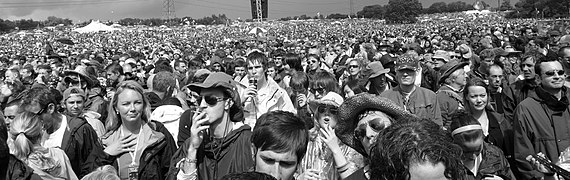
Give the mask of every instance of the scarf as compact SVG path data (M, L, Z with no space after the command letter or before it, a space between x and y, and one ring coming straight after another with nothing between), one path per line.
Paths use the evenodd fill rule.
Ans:
M542 99L542 103L546 104L547 107L555 111L565 111L568 107L569 103L570 104L566 95L566 90L567 89L563 88L561 93L562 95L561 99L559 100L553 95L547 92L540 86L538 86L535 90L536 93L539 98Z

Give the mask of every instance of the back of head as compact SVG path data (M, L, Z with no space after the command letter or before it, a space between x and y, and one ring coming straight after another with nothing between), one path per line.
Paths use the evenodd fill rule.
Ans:
M451 133L454 143L471 142L478 139L483 137L483 133L482 129L464 128L472 125L479 126L481 125L472 115L465 111L461 110L456 112L451 115L452 122L449 129Z
M81 179L82 180L119 180L121 179L117 176L117 172L114 167L109 165L105 165L96 169L96 170L88 174Z
M10 134L14 141L14 148L15 156L21 159L25 159L31 153L33 149L33 145L40 143L41 138L42 134L42 129L43 125L41 119L36 114L28 112L23 112L17 116L13 121L10 128Z
M382 131L377 137L377 139L371 150L370 160L371 164L370 169L372 179L390 180L395 179L410 179L410 167L423 163L436 164L441 163L445 166L444 176L450 179L459 179L463 173L463 166L460 160L461 150L458 146L451 144L451 140L439 126L429 120L423 120L417 121L410 121L406 123L392 125Z
M177 87L177 79L175 75L173 73L165 71L161 71L156 74L153 79L152 84L153 91L162 92L167 92L169 89L172 90Z
M278 153L294 152L299 163L306 153L309 137L307 128L303 120L292 113L278 110L266 113L259 117L255 124L255 128L252 135L251 140L257 150L262 151L268 150L277 152Z
M58 104L59 104L58 98L60 101L63 97L59 94L53 94L55 93L53 92L58 90L53 90L45 86L35 86L37 87L32 87L31 89L22 92L22 103L20 107L20 112L25 111L30 105L34 105L36 103L43 109L47 108L51 104L57 105ZM57 106L55 106L55 112L57 112Z

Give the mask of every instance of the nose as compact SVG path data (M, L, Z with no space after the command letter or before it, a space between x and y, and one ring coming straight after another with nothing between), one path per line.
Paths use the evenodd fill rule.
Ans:
M277 162L271 165L273 166L269 169L271 171L266 173L268 174L279 180L280 180L280 176L279 163Z

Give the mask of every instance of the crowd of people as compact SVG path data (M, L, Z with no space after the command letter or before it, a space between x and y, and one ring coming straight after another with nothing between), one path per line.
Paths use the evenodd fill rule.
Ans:
M7 34L0 36L0 119L0 177L8 179L81 179L91 180L154 179L207 180L213 179L354 180L529 179L559 179L568 177L538 159L544 158L561 167L567 167L570 142L570 26L565 22L545 27L530 19L475 18L467 22L450 21L397 25L388 25L370 20L272 22L164 30L145 30L133 28L112 32L83 34L60 30L37 35ZM249 29L256 26L266 28L267 32L249 34Z

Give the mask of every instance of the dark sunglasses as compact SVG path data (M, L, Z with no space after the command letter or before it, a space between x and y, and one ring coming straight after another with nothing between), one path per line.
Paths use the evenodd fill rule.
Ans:
M347 67L352 68L359 68L359 65L350 65Z
M311 88L311 93L315 94L317 92L320 94L324 94L324 90L325 92L324 88Z
M380 123L382 122L380 118L376 118L369 121L365 124L362 124L357 127L354 132L355 136L356 137L360 139L366 137L366 136L367 123L369 127L370 126L373 131L378 132L386 128L384 123Z
M313 61L308 61L308 64L313 64L319 62L315 60Z
M218 102L225 100L225 98L218 97L212 96L203 96L202 99L203 100L209 105L211 106L215 106Z
M559 76L563 76L565 74L564 70L551 70L553 71L548 71L544 73L545 75L550 76L554 76L556 74Z
M318 106L317 111L321 114L326 113L324 112L329 112L336 115L337 113L338 115L338 108L334 106L327 105L325 106Z
M124 75L127 76L133 76L133 73L131 72L125 72Z

